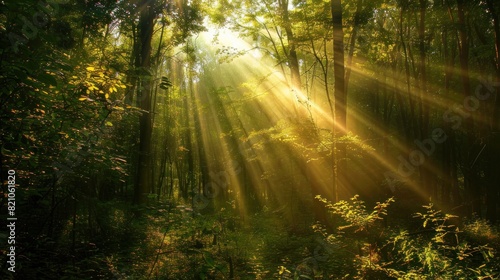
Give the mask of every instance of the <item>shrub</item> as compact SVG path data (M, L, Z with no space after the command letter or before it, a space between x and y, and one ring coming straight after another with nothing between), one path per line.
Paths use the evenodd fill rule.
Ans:
M432 203L422 207L426 210L413 216L421 221L422 225L418 230L411 232L403 228L387 228L381 221L388 213L388 207L395 200L391 198L382 203L377 203L371 212L367 210L364 202L360 200L358 196L354 196L350 201L341 201L333 204L320 197L317 197L336 218L337 227L330 233L322 224L313 225L313 229L322 236L323 240L332 246L327 258L322 259L321 267L313 277L355 279L494 279L499 276L498 261L495 249L489 244L498 244L498 232L490 225L482 220L476 219L465 224L462 229L457 225L458 221L456 216L443 213L435 208ZM288 271L285 267L281 267L279 271L284 272Z

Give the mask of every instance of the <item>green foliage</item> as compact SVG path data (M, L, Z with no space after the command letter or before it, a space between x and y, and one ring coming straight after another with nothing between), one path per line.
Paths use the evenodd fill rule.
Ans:
M416 217L422 220L422 231L416 233L424 235L427 234L426 238L419 236L413 239L411 234L407 232L402 232L394 237L390 243L392 247L392 252L396 253L395 260L390 269L385 270L392 276L405 279L411 279L411 275L423 275L424 279L437 279L464 278L469 279L474 278L489 279L493 279L498 272L495 272L494 261L496 250L483 244L475 246L468 244L461 231L457 225L452 223L456 216L448 214L444 214L440 211L435 209L432 204L425 206L426 213L417 213Z
M365 231L367 230L378 221L383 219L383 216L387 215L387 208L394 200L393 198L389 198L383 203L378 202L373 211L369 213L366 209L364 202L360 200L358 195L356 195L348 202L343 200L333 204L329 202L325 199L318 196L315 198L317 199L325 204L332 214L338 215L348 224L337 227L339 231L341 231L350 228L355 232Z
M421 219L422 227L413 233L403 228L388 228L381 223L383 217L388 215L388 207L395 200L391 198L383 203L377 203L373 211L367 211L364 202L359 200L359 196L355 196L349 201L343 201L333 204L320 197L316 197L325 204L329 211L336 216L342 218L340 224L334 233L330 233L323 225L317 224L312 228L321 235L327 243L333 246L328 258L323 259L318 265L324 270L316 275L348 275L352 279L496 279L499 272L497 251L499 247L494 248L478 241L488 241L495 244L499 240L498 233L489 225L480 219L465 223L463 232L453 221L458 217L448 214L443 214L440 210L436 210L432 204L424 206L425 212L415 214L415 218ZM285 275L289 270L283 265L279 271L281 275ZM293 279L287 277L283 279Z
M167 78L169 77L165 77L165 76L161 78L161 81L159 87L162 89L167 90L167 89L172 87L173 86L172 82Z
M494 245L497 247L499 246L500 238L500 234L497 227L495 227L489 222L483 219L477 217L466 221L463 230L464 235L472 242L478 244L489 244Z

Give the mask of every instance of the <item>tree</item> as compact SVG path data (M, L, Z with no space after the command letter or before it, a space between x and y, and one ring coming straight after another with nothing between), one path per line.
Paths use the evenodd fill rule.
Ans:
M462 84L462 89L463 97L467 98L472 95L471 83L469 73L469 51L470 47L469 38L470 37L467 31L467 20L466 15L467 5L465 1L461 0L457 0L457 21L459 40L459 46L460 76ZM475 171L474 158L478 155L475 153L478 149L470 149L466 155L463 169L464 175L464 183L467 207L469 214L474 213L481 214L481 204L480 200L481 190L477 185L477 174ZM471 118L467 118L464 125L466 136L466 142L468 147L477 147L473 133L474 125Z
M297 53L297 44L292 27L292 23L289 14L289 0L279 0L278 3L280 12L288 43L288 48L284 50L285 54L287 57L291 75L292 87L292 91L301 91L301 82L299 65Z
M496 88L492 93L496 96L495 100L493 112L491 120L491 129L488 144L489 163L490 165L487 176L489 182L487 184L487 216L490 221L495 222L498 218L498 204L500 195L499 190L500 175L498 171L500 168L500 143L500 78L500 20L498 12L498 6L492 0L486 1L488 10L493 20L493 28L495 37L495 41L494 45L495 49L495 66L496 74L494 80Z
M342 18L342 6L340 0L331 0L331 7L333 27L334 53L334 68L335 86L334 90L335 104L335 114L333 131L334 139L333 143L337 142L332 149L335 163L334 168L334 184L333 189L334 201L338 201L338 195L340 189L346 187L344 175L344 163L347 156L345 144L338 140L344 135L347 128L347 96L345 90L345 78L344 55L344 45L343 40L344 36Z
M142 0L139 4L139 13L138 36L139 50L136 54L136 68L141 72L140 87L137 93L137 97L142 113L139 119L140 126L138 160L138 169L134 190L134 202L140 204L146 202L147 196L152 187L151 168L151 146L152 124L151 100L152 86L151 59L151 55L152 49L151 45L153 34L154 23L156 16L156 0Z

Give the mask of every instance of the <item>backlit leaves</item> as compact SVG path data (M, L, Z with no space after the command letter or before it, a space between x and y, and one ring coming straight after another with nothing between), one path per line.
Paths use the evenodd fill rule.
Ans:
M114 98L115 99L121 99L119 93L119 89L125 89L126 85L120 80L120 75L118 75L114 72L104 67L92 66L85 67L86 72L79 75L72 75L69 81L69 85L82 89L88 100L91 98L96 99L100 96L106 99ZM83 96L78 99L83 102Z

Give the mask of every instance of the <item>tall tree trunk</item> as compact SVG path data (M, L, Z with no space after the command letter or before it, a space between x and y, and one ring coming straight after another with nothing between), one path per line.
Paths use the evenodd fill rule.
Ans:
M442 123L446 134L448 136L446 145L443 145L443 156L442 160L443 178L441 198L442 204L446 207L458 206L460 203L460 196L458 190L457 173L455 132L454 131L449 123ZM456 52L456 45L449 46L448 41L449 41L448 30L447 26L443 26L442 34L443 48L443 59L445 67L444 72L444 84L445 96L449 96L451 87L452 76L454 67L454 60ZM442 4L444 8L444 0Z
M466 146L469 150L469 151L465 158L464 167L464 186L468 214L476 213L480 215L481 214L480 203L480 188L476 184L477 177L474 171L473 162L476 155L472 153L474 145L473 128L472 118L470 117L465 119L464 127L466 132ZM465 0L457 0L458 27L459 37L459 57L461 69L460 75L462 82L464 99L472 95L469 71L469 40L466 28L466 23Z
M347 98L345 90L345 78L344 55L344 47L343 38L344 36L342 22L342 11L341 0L331 0L331 7L333 27L334 53L334 79L335 83L334 87L335 109L334 128L333 126L334 136L332 154L334 154L334 165L333 169L334 175L333 190L334 202L338 201L339 195L339 190L345 188L344 183L343 176L345 176L343 168L346 156L346 147L345 143L340 143L335 144L336 140L345 135L345 131L347 122Z
M289 17L289 13L288 8L289 0L279 0L280 10L281 8L281 14L283 22L283 26L286 34L289 47L288 49L287 56L288 61L291 74L292 89L296 91L300 91L301 87L300 71L296 47L297 49L296 42L292 28L292 25Z
M286 47L280 35L280 38L282 47L288 62L288 66L290 70L291 84L290 84L293 101L293 109L295 114L295 118L292 116L292 120L298 119L302 112L301 107L298 101L300 97L301 86L300 70L298 57L296 48L297 48L296 40L292 28L292 24L289 15L288 4L289 6L289 0L278 0L279 8L281 16L282 23L282 27L285 31L286 36L288 44L288 47Z
M196 186L193 184L192 188L190 191L197 194L200 198L203 194L203 187L210 183L208 160L206 152L205 142L203 140L202 130L201 127L202 115L198 106L198 100L195 95L195 91L190 91L191 103L192 107L195 138L198 155L199 169L200 175L198 181L198 189L195 189ZM193 197L193 205L200 202L195 200L195 197Z
M411 134L409 122L410 122L407 110L406 111L407 106L399 89L400 87L399 85L400 83L398 67L398 57L400 61L402 56L398 53L394 61L391 66L392 77L394 85L391 90L393 94L396 98L396 100L399 106L400 116L401 117L397 119L401 121L401 127L404 133L404 135L408 140Z
M350 77L352 70L352 61L353 59L355 46L358 33L359 25L361 24L360 21L363 1L362 0L358 0L357 2L355 15L354 16L354 24L352 32L349 43L349 48L345 78L345 90L346 94L348 93L348 89Z
M178 83L181 84L179 91L182 110L182 124L184 129L179 136L181 149L179 152L183 156L179 156L177 162L178 169L177 171L179 183L179 196L187 200L190 192L193 192L192 175L194 171L194 162L192 146L192 135L190 113L192 109L191 105L194 101L193 97L194 93L193 88L193 71L191 70L193 66L193 59L190 58L189 53L189 40L185 44L185 52L187 60L187 64L182 66L178 65L177 70L179 79Z
M495 36L495 58L496 74L494 95L495 101L491 124L491 129L488 146L488 155L490 156L489 169L487 173L487 217L491 222L495 222L497 219L497 210L499 198L500 182L500 173L497 171L500 170L500 88L500 19L494 3L492 0L487 0L486 2L490 13L492 17Z
M126 92L124 98L124 103L128 105L132 105L134 100L134 94L136 90L137 86L138 79L135 67L140 64L139 58L140 58L139 54L138 54L140 45L139 47L137 32L137 27L135 23L132 23L131 29L132 31L132 37L133 43L132 41L133 46L130 58L129 65L129 69L132 73L127 75L126 81L128 85L133 85L126 88Z
M428 1L426 0L420 0L420 18L418 30L419 38L419 83L420 87L419 94L419 104L418 104L420 113L419 116L419 135L420 139L424 139L428 138L429 114L429 105L427 99L427 83L426 60L427 52L426 54L425 39L425 24L426 12ZM428 155L428 156L424 163L420 168L420 172L421 184L427 196L436 196L436 189L432 188L431 176L432 174L431 169L432 164L431 163L432 155Z
M461 193L459 188L458 175L458 163L459 159L458 150L455 132L451 129L451 124L447 123L444 127L445 127L445 131L449 137L448 143L450 143L449 147L449 152L450 168L449 173L452 201L453 199L453 207L463 209L462 205L464 204L465 198ZM446 70L447 74L447 84L445 85L446 89L450 90L452 79L452 74L456 72L455 69L455 58L457 55L457 51L459 44L458 35L455 31L453 36L457 37L457 41L450 41L455 44L450 47L451 54L450 52L449 57ZM443 0L443 8L446 4L448 14L451 22L454 26L455 21L451 4L448 0ZM448 27L444 26L445 30ZM449 133L446 131L449 130ZM449 96L448 94L445 96Z
M404 14L409 4L405 2L401 4L400 16L399 29L399 35L401 43L401 47L403 48L404 59L404 63L406 82L406 94L408 95L409 115L407 121L408 128L405 128L407 138L407 140L411 140L412 136L412 133L414 133L414 122L415 118L413 97L411 91L411 79L409 59L409 45L406 44L404 38Z
M157 199L160 200L162 193L163 185L165 180L167 168L168 157L168 152L169 152L167 148L168 135L165 135L163 140L159 148L158 149L159 155L160 153L159 159L160 163L159 164L159 172L157 181L156 185L156 189Z
M150 57L152 48L151 45L155 15L154 8L156 0L142 0L140 6L140 11L138 31L139 35L140 51L138 52L140 65L136 67L141 70L141 86L138 92L138 100L140 108L143 110L139 118L140 126L138 165L138 169L134 191L134 203L139 204L146 202L148 192L150 191L152 183L151 172L151 143L152 127L151 104L151 89L152 79L150 71L151 65Z
M420 0L420 11L419 34L419 67L420 93L419 104L420 116L419 114L420 122L420 137L423 138L427 137L428 129L429 116L429 112L428 103L426 102L427 88L426 58L425 37L425 19L428 0Z
M188 169L186 181L186 188L191 192L195 185L195 175L194 156L193 141L192 137L191 120L190 116L193 109L191 105L197 102L194 98L195 91L195 87L193 73L192 69L194 68L194 62L190 60L189 65L190 69L188 71L188 86L189 88L184 98L185 106L184 104L185 122L185 127L187 128L185 132L185 144L187 151L187 167ZM184 195L185 198L187 198L187 191ZM187 94L189 90L189 95ZM197 110L197 107L194 108Z

